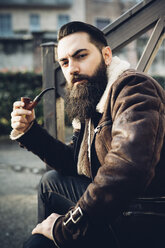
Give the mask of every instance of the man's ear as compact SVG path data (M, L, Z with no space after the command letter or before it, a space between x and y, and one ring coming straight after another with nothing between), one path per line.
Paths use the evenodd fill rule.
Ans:
M112 58L112 52L109 46L107 46L102 49L102 53L105 63L107 66L110 65Z

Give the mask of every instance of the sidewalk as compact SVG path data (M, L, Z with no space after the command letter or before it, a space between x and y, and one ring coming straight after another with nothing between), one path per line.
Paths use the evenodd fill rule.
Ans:
M31 234L32 229L34 228L37 222L37 194L38 184L43 174L46 170L45 164L35 155L25 149L21 148L16 141L12 141L7 137L4 138L0 137L0 248L22 248L23 243ZM72 134L72 127L65 127L66 144L70 141Z
M37 221L37 187L41 177L45 170L45 164L36 156L24 149L20 148L17 142L6 139L0 139L0 231L0 244L1 248L21 248L23 242L27 239L31 232Z

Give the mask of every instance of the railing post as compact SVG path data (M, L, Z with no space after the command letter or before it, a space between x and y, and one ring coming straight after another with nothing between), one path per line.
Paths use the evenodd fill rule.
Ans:
M165 37L164 29L165 27L165 17L163 16L158 20L156 25L155 26L151 36L150 37L146 46L139 61L136 69L139 71L142 71L147 72L149 69L163 41Z
M64 142L65 141L64 128L64 100L57 93L57 86L55 62L55 47L56 47L55 43L51 42L50 43L46 43L41 45L42 49L43 72L43 88L51 87L55 87L55 91L50 91L45 94L44 99L43 109L44 113L44 126L51 135L56 138Z

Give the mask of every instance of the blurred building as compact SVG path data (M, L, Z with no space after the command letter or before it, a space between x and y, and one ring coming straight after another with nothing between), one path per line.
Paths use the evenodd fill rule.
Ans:
M0 65L0 71L4 71L8 70L15 71L24 71L24 70L40 72L42 67L41 62L41 56L40 43L51 41L56 41L57 30L65 23L76 20L85 21L94 25L101 29L115 20L125 12L141 0L0 0L0 58L1 56ZM150 34L147 34L137 41L134 41L130 44L120 51L120 56L129 61L132 67L135 67L139 58L148 39ZM151 70L151 74L158 74L165 75L165 71L163 70L165 58L165 44L163 43L161 48Z
M52 41L56 41L57 30L58 30L60 26L72 20L77 20L85 21L85 4L84 0L0 0L0 58L1 56L0 65L0 71L4 71L8 70L15 71L19 70L22 71L27 70L39 72L41 69L41 57L40 44L44 42Z
M87 22L92 24L101 29L102 29L106 26L114 21L119 17L125 12L139 2L141 1L139 0L90 0L86 0L86 20ZM125 48L121 50L121 52L116 55L120 55L121 58L126 59L130 62L132 67L135 67L137 63L138 59L137 58L136 46L136 42L133 42Z

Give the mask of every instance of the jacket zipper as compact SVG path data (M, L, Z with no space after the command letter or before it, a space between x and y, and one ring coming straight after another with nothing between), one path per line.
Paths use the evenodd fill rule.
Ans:
M90 154L90 162L89 160L90 164L90 171L92 180L93 182L94 178L92 174L92 163L91 159L92 155L92 146L95 144L93 144L97 133L99 133L103 127L109 125L113 123L111 122L113 121L109 120L104 122L100 125L98 126L94 129L94 135L91 143L90 152L91 156Z
M95 134L99 133L103 127L112 123L112 121L110 120L103 122L103 124L98 126L94 129Z

